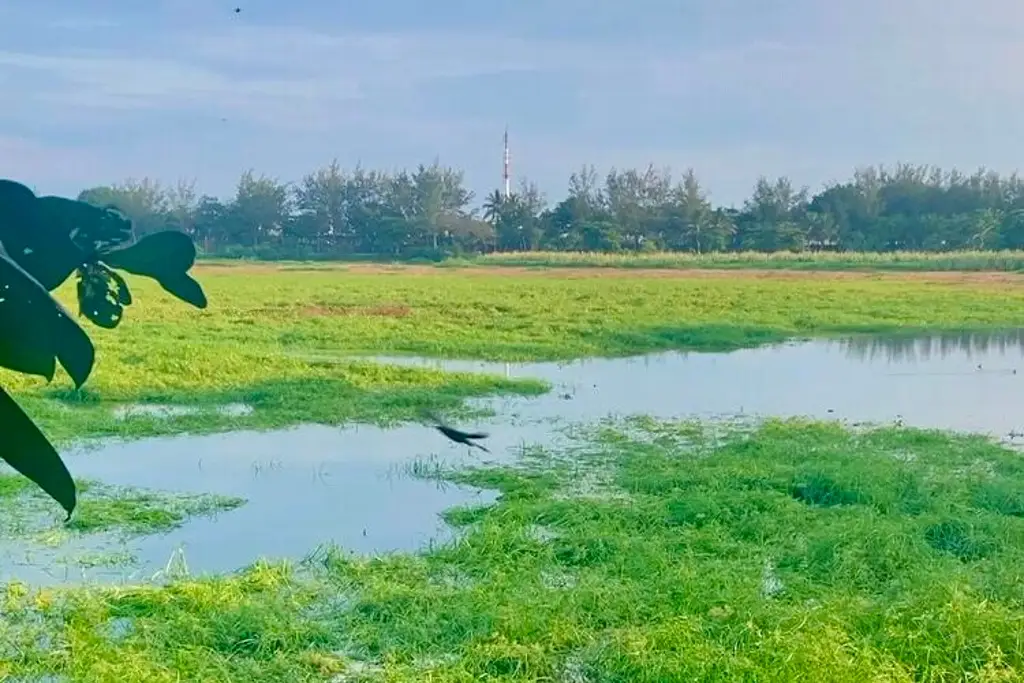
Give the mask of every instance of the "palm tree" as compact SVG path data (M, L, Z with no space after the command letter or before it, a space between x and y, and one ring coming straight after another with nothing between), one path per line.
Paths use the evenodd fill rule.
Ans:
M494 225L500 220L506 203L506 198L499 190L495 189L492 193L488 195L483 205L484 219Z

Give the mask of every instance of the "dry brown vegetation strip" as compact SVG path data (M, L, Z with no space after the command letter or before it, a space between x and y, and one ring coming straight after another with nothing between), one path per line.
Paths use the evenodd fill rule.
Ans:
M443 275L456 274L469 276L500 277L505 276L550 277L566 279L617 278L767 280L777 281L794 280L872 280L959 283L1000 284L1024 282L1022 276L1013 272L913 271L909 272L857 271L758 269L704 269L565 267L476 266L441 268L428 265L352 264L335 264L308 267L279 265L272 263L247 263L243 265L197 264L196 270L202 273L265 274L275 272L328 272L337 271L359 274Z

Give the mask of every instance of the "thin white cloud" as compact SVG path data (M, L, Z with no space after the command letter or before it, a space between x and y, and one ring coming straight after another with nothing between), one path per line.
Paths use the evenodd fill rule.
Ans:
M183 60L125 56L110 56L94 52L61 56L0 52L0 66L29 71L38 77L33 80L29 96L48 104L76 107L118 109L188 109L228 115L246 114L264 120L285 112L299 113L307 106L323 106L358 98L360 93L355 83L341 79L311 78L235 78L217 69Z
M298 125L307 125L307 110L370 97L396 97L433 80L500 76L513 72L557 72L603 80L648 80L647 74L666 68L666 57L637 48L610 48L599 44L530 40L489 32L454 31L370 33L365 32L335 33L295 27L239 27L224 30L173 34L150 42L145 49L112 47L74 52L38 54L0 51L0 71L16 69L39 75L31 87L47 102L86 107L232 110L237 116L253 116L269 123L266 109L290 108ZM693 71L707 69L699 54L692 59L674 58L673 67Z

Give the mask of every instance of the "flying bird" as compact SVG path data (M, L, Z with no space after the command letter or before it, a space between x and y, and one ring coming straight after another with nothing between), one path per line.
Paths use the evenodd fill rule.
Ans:
M490 435L486 433L474 433L464 432L444 424L435 414L427 412L426 417L434 423L433 427L451 440L472 447L479 448L485 452L490 453L489 449L473 440L486 438Z

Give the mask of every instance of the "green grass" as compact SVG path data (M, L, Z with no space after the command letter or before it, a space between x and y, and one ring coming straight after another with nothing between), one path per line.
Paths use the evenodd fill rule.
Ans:
M804 270L876 270L909 271L1024 271L1024 250L966 251L949 252L761 252L731 252L699 254L683 252L611 253L589 252L502 252L446 261L442 265L448 266L469 265L539 267L603 267L608 268L731 269L754 268Z
M519 467L449 473L451 479L498 487L503 497L493 506L453 509L447 517L468 529L465 539L423 554L356 559L331 551L316 556L306 569L261 562L237 576L175 581L171 585L33 591L14 583L0 599L5 616L0 629L0 676L64 676L69 681L282 681L365 680L458 682L475 680L635 682L706 681L1016 681L1024 670L1021 569L1024 564L1024 464L1017 454L979 437L897 428L850 431L834 423L773 420L750 426L637 420L599 425L560 453L533 449Z
M84 390L75 392L62 371L53 384L0 370L0 383L12 390L53 439L63 444L77 437L104 436L133 437L242 428L274 428L302 422L342 423L356 421L387 424L412 418L424 408L457 411L466 398L508 393L535 394L548 389L543 382L379 365L373 362L317 360L309 356L402 354L499 360L549 360L638 354L669 349L728 350L801 336L878 332L986 330L1024 326L1024 290L1011 281L926 281L909 274L787 280L760 278L646 277L641 272L606 278L593 268L516 274L499 268L483 270L344 267L301 270L294 266L211 266L196 268L212 304L201 312L171 298L149 280L131 280L136 301L116 331L88 326L97 344L97 365ZM114 406L135 401L200 406L200 413L168 419L137 417L119 422L109 412ZM249 403L253 414L237 418L215 412L224 403ZM73 308L72 283L57 292Z
M29 539L52 547L77 536L102 532L114 532L125 536L149 534L168 531L178 527L191 517L235 509L245 503L245 499L209 494L183 494L110 486L97 481L77 480L80 501L71 522L62 525L63 512L55 509L54 503L26 479L5 468L0 474L0 540Z

